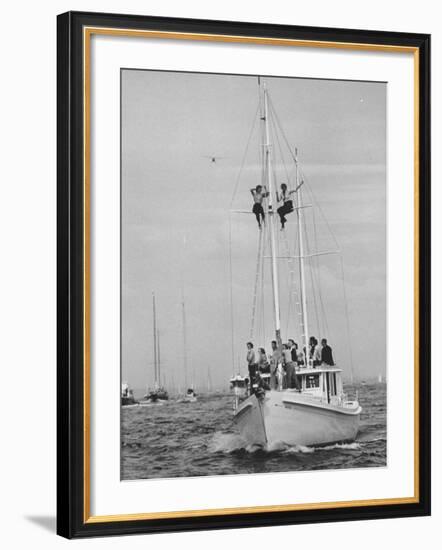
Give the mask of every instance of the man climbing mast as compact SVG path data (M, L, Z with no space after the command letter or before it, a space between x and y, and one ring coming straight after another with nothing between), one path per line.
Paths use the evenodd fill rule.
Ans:
M263 202L264 198L268 197L270 195L265 186L263 191L263 185L257 185L256 188L249 189L252 195L254 200L254 204L252 210L256 217L258 224L260 230L262 227L261 222L265 222L265 215L263 207Z
M277 210L280 217L281 225L281 230L283 230L285 226L287 220L285 216L290 213L294 211L293 205L293 201L291 197L296 191L292 190L288 191L286 183L281 183L281 191L280 196L276 190L276 195L277 201L283 203Z

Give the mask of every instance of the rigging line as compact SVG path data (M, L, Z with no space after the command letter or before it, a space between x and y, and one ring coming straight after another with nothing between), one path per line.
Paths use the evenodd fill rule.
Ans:
M269 119L270 120L273 139L273 143L277 144L279 149L280 159L285 173L287 184L290 189L290 178L285 161L283 151L281 146L276 126L274 120L271 115ZM273 173L275 181L278 181L276 170L276 161L273 166ZM274 154L275 161L277 157L275 149ZM277 184L275 190L277 194L278 191ZM273 111L270 109L270 113ZM277 203L282 201L276 201Z
M258 233L258 250L257 255L255 277L255 281L252 300L251 328L250 329L250 339L253 343L254 335L255 323L255 319L257 308L257 302L259 279L260 269L261 265L262 247L262 242L263 228Z
M310 277L312 288L311 294L313 295L313 301L316 319L316 328L318 329L318 333L320 332L318 311L314 280L313 278L312 265L312 261L308 261L308 266L310 273ZM311 250L310 247L307 229L305 217L304 216L303 220L305 240L306 240L307 250L310 253Z
M230 210L229 213L229 265L230 287L230 306L231 328L231 342L232 364L233 374L235 367L234 336L234 314L233 291L233 274L232 251L232 220Z
M284 156L276 126L274 118L276 115L272 104L270 104L270 111L272 115L271 122L274 129L274 134L276 137L276 143L278 144L279 152L280 150L281 159L284 169L286 175L287 183L290 189L290 178L285 161Z
M322 292L321 276L321 272L319 262L319 256L314 256L312 264L314 264L316 269L314 270L315 283L318 289L318 297L320 306L321 316L321 321L323 321L319 323L319 330L321 330L321 326L328 335L328 325L325 310ZM316 215L314 207L312 210L313 233L314 237L314 243L315 251L319 251L318 244L318 237L317 232ZM309 192L309 189L306 190Z
M343 285L344 303L344 307L346 319L346 325L348 345L350 365L350 379L352 386L354 382L354 370L353 359L352 342L350 332L350 325L348 305L347 295L346 288L344 270L344 266L342 254L340 254L340 259L342 279Z
M294 274L293 261L290 255L290 251L288 237L285 231L284 232L285 242L286 246L287 266L288 267L287 280L288 290L289 296L287 310L286 334L288 337L290 325L291 311L292 298L295 293L295 287Z
M319 211L335 244L338 250L340 248L339 244L324 213L319 201L317 199L312 187L309 182L309 181L303 171L302 173L302 177L304 180L305 187L308 188L311 195L312 201L315 204Z
M292 297L292 287L293 283L291 280L289 283L289 296L287 310L286 331L286 333L288 336L290 325L289 323L291 315ZM289 251L287 247L287 256L289 256Z
M270 108L271 108L277 124L283 137L287 147L294 162L296 162L296 157L295 153L291 150L290 144L285 133L279 118L274 108L271 98L268 98L270 103Z
M300 337L300 341L302 341L302 326L301 296L301 292L300 279L295 277L295 265L293 268L294 290L295 303L294 306L294 314L299 317L297 322L295 324L295 330L301 330ZM298 224L295 224L294 229L294 241L293 239L294 247L294 256L300 255L299 248L298 228Z
M301 345L303 349L303 343L305 330L303 316L303 308L302 304L303 296L303 290L301 280L301 265L298 261L298 291L299 301L298 306L299 324L299 328L301 331ZM299 234L300 228L297 222L296 227L296 237L295 250L297 255L301 257L301 251L300 236ZM308 305L307 296L306 297L306 307L308 310ZM299 215L299 211L296 211L297 216Z
M271 233L269 229L267 229L267 239L266 243L267 249L270 255L271 245ZM264 334L266 334L267 326L265 313L266 309L263 312L263 314ZM265 266L264 257L263 260L263 274L267 273L267 278L268 282L270 280L270 276L269 272L265 270ZM264 287L263 290L263 304L265 304L265 299L266 295L264 292ZM271 329L269 333L273 335L273 329ZM268 294L267 296L270 302L269 296ZM270 311L272 309L271 305L270 307ZM269 222L270 224L270 219Z
M253 122L251 128L248 138L246 146L242 160L239 172L236 180L233 194L231 199L230 206L230 210L232 207L235 199L239 184L245 164L246 159L252 136L255 128L257 117L259 111L260 105L259 101L253 118Z
M261 332L262 342L265 342L265 302L264 283L265 271L264 269L265 265L264 256L266 239L266 235L264 232L263 239L263 248L261 256L261 263L260 267L261 273L261 286L260 290L261 298L261 315L260 319L261 325ZM262 231L266 231L266 227L264 226Z
M285 230L281 232L283 241L285 245L285 252L287 259L286 265L287 269L287 278L288 300L287 308L286 329L286 335L288 336L289 331L289 327L290 313L292 297L293 287L292 264L292 259L290 256L290 248L287 231L289 230Z
M287 311L286 333L288 337L290 325L291 314L293 299L294 301L294 313L303 316L296 306L300 304L300 289L296 283L295 268L293 259L290 253L290 245L288 237L288 232L287 230L283 232L283 239L285 246L287 261L286 265L288 269L287 273L288 289L289 295ZM293 256L296 256L296 240L294 240L295 252ZM293 328L296 330L299 324L295 323ZM295 225L295 239L297 228Z
M347 336L350 367L350 376L351 382L353 385L354 377L354 367L353 360L352 341L350 335L350 325L347 296L345 278L344 271L343 256L342 253L339 254L341 270L341 275L343 287L344 308L346 320L346 328ZM318 208L332 238L337 248L339 249L339 244L321 207L315 196L314 191L303 174L308 188L315 203Z

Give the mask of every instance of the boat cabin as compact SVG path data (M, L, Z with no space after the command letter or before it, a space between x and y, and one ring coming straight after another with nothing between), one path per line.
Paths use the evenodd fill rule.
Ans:
M248 378L244 377L239 374L231 377L230 382L230 389L235 395L243 397L247 395L248 391L248 382L249 382Z
M240 388L245 388L247 387L248 379L244 377L239 374L235 375L237 376L233 376L230 380L230 389L234 389L235 387Z
M298 380L301 384L301 392L327 403L338 404L342 399L343 391L342 378L341 376L342 370L336 367L320 366L314 368L312 367L302 368L297 371Z

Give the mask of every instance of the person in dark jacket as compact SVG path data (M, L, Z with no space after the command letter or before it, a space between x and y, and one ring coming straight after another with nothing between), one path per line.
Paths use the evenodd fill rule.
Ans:
M327 341L324 337L321 341L322 348L321 353L321 362L329 366L334 366L334 364L332 352L332 348L328 345Z
M296 343L293 339L289 339L288 341L288 345L291 353L291 357L293 362L297 363L297 352L298 346Z
M284 229L287 220L285 216L289 213L293 212L294 208L293 207L293 201L291 195L296 192L294 190L288 191L286 183L281 183L281 193L276 192L277 201L283 204L277 209L277 213L279 214L281 222L281 229Z

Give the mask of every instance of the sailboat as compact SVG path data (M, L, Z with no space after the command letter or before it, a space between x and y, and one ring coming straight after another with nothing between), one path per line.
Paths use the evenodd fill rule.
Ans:
M212 392L212 380L210 366L209 364L207 371L207 395L210 395Z
M193 379L190 386L188 386L188 371L187 348L187 343L186 320L186 314L184 296L183 292L182 304L182 323L183 345L183 360L184 382L187 389L184 397L180 398L179 402L189 403L193 403L197 401L197 397L196 393L194 389L194 384Z
M154 357L154 385L153 389L148 389L145 399L151 402L155 402L168 400L168 393L161 384L161 366L160 347L159 330L157 329L156 308L155 294L152 292L153 314L153 339L154 347L153 345Z
M312 254L306 245L304 214L304 209L311 206L303 203L304 181L300 179L297 150L290 150L295 172L293 190L290 195L293 200L293 215L297 223L296 255L291 255L288 246L285 255L281 255L277 242L275 201L277 197L274 180L273 149L271 138L270 118L272 117L272 132L278 125L273 105L270 101L266 84L260 84L260 117L261 121L263 176L268 195L263 202L265 213L265 226L259 231L268 233L271 284L273 297L273 312L274 338L277 344L277 357L282 358L281 318L279 273L279 259L286 259L290 262L297 261L297 268L291 268L291 276L298 276L301 346L300 354L303 358L296 368L297 388L276 389L259 383L259 377L250 383L251 395L243 400L237 399L234 406L234 423L248 444L266 447L280 444L292 446L297 445L308 446L355 440L358 431L361 409L357 400L349 400L343 390L342 369L316 361L310 356L311 343L309 337L309 330L306 287L306 261L317 254ZM280 240L287 239L286 230L282 229Z

